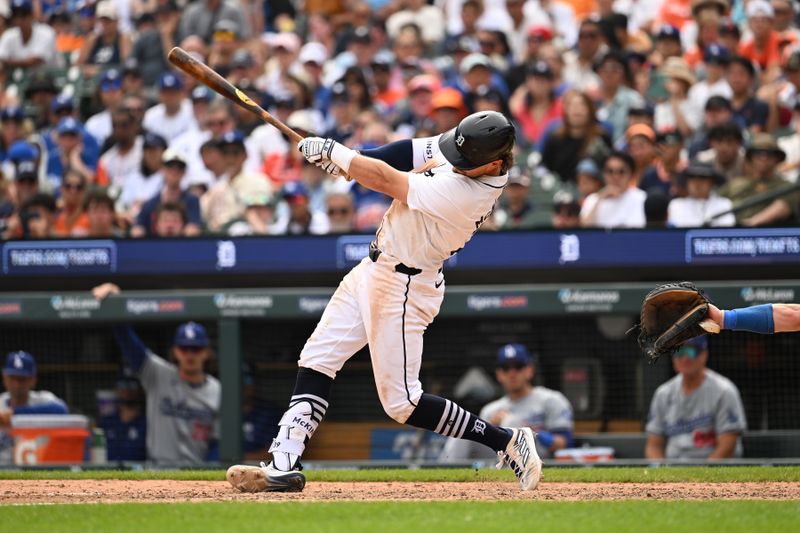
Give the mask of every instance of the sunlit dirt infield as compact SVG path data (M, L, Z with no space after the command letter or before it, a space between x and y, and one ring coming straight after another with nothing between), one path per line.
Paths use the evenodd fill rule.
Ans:
M414 500L437 501L501 501L520 500L565 501L620 500L718 500L741 499L774 500L800 500L800 482L694 483L591 483L543 482L536 491L522 492L515 483L491 482L309 482L304 492L291 494L269 493L247 494L237 492L227 482L148 480L0 480L0 504L97 503L145 502L150 503L230 501L391 501Z

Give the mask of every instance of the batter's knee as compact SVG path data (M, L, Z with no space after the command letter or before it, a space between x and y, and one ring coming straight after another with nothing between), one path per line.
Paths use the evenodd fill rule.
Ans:
M414 410L414 406L407 402L405 404L399 405L391 405L383 404L384 410L388 416L400 424L404 424Z
M400 390L379 390L379 395L383 409L388 416L399 423L404 424L411 415L415 408L421 394L421 390L416 394L412 395L406 392L405 387Z

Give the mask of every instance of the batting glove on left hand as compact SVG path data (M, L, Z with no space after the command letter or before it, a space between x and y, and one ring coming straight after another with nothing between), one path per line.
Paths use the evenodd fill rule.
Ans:
M333 177L337 177L343 174L340 168L332 162L322 160L315 165Z
M325 139L318 137L307 137L299 142L297 146L305 159L312 164L317 164L324 161L330 161L330 156L333 149L337 143L332 138Z

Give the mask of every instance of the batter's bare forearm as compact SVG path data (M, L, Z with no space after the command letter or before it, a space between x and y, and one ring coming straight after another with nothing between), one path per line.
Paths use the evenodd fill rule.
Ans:
M408 194L408 178L406 174L395 169L382 161L357 154L351 161L348 174L360 184L368 189L386 194L393 198L406 203Z

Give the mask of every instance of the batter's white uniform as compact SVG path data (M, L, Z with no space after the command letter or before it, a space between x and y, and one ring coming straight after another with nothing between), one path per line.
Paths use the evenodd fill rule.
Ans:
M395 200L385 215L377 233L376 244L381 253L375 262L366 257L345 276L329 302L315 330L302 350L298 364L334 378L346 361L368 343L379 397L387 414L403 424L413 411L422 393L422 386L418 378L423 348L423 333L438 313L444 294L443 262L466 243L490 214L507 181L507 175L470 178L454 172L452 165L439 153L438 136L413 140L414 168L434 159L438 165L422 173L408 172L409 189L406 203Z

